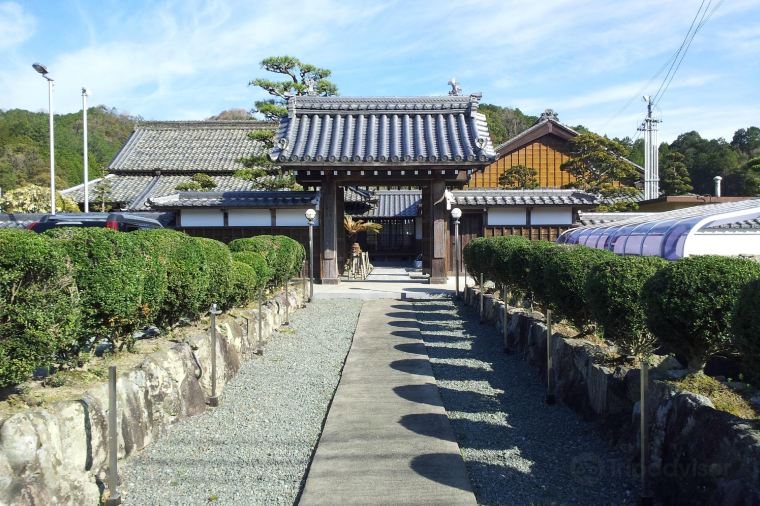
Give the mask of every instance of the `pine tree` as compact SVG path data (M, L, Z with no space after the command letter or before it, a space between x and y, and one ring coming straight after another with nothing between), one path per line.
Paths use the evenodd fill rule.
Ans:
M505 173L500 176L498 181L501 187L511 189L533 189L539 187L538 172L535 168L528 167L524 165L515 165L506 170Z
M678 152L668 150L661 155L660 172L660 187L662 192L666 195L682 195L691 192L693 188L687 167L685 163L685 156Z

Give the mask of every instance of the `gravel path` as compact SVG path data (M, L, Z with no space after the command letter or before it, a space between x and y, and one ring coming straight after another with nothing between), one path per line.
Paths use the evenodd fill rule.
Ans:
M122 491L127 504L138 505L267 504L293 504L320 433L328 406L338 382L340 371L349 348L361 307L361 300L318 300L292 315L290 329L275 333L267 344L264 356L244 363L238 375L225 387L219 407L176 423L165 435L142 452L128 459L122 469L125 484Z
M458 440L478 502L482 504L635 504L636 492L628 459L610 448L595 431L594 425L581 420L568 407L544 405L545 386L541 382L536 371L518 356L503 354L501 336L494 326L477 324L477 316L468 308L459 308L447 300L414 302L418 318L442 398Z

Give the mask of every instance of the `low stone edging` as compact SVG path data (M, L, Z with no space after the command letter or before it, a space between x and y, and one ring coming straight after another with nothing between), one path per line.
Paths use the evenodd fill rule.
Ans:
M81 399L57 402L11 415L0 422L0 504L99 504L107 469L107 425L108 399L107 382L87 390ZM211 346L210 333L193 335L165 350L151 353L135 368L118 372L117 387L119 458L123 458L147 446L176 421L205 411L207 398L211 392ZM217 388L220 393L225 384L236 375L246 354L253 352L257 344L257 321L255 316L250 320L251 328L250 337L245 332L246 320L225 314L218 317ZM263 306L262 334L265 340L283 323L285 312L285 295L280 293ZM299 290L291 290L288 297L290 310L300 307L302 299Z
M656 378L674 365L667 359L651 370L652 383L647 408L650 425L651 457L650 472L657 497L667 504L760 504L760 426L715 409L709 399L690 392L678 391L671 385ZM555 333L552 340L555 388L556 398L586 418L599 421L619 445L629 446L632 459L630 468L620 472L635 472L638 464L640 370L622 366L605 366L599 362L604 353L601 346L586 340L567 338ZM546 367L546 328L542 314L510 307L506 345L510 351L521 355L545 375ZM484 320L503 329L504 303L487 294L484 298ZM477 287L467 287L465 291L465 304L478 307L480 293Z

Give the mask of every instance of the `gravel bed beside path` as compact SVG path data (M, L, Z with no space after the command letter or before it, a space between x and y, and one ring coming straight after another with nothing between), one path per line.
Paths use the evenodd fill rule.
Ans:
M350 345L361 307L361 300L318 300L292 315L290 327L275 333L267 344L264 355L245 362L238 374L225 388L218 407L208 409L204 414L183 420L172 426L164 436L143 451L128 459L122 467L122 492L126 504L136 505L275 504L293 504L320 434L326 411L339 380L339 375Z
M469 308L459 307L449 300L415 302L415 308L442 398L463 455L478 504L494 505L499 504L635 504L637 495L630 459L610 447L596 431L594 424L582 421L573 411L562 405L548 406L544 403L545 387L535 370L517 355L505 355L502 350L502 338L495 326L478 324L476 314Z

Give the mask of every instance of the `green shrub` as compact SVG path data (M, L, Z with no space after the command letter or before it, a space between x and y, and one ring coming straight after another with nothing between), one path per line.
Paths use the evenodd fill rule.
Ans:
M538 287L537 291L541 300L546 303L561 316L571 321L579 330L583 330L590 323L591 317L588 300L586 296L586 286L588 278L594 266L615 255L607 251L580 246L571 246L559 245L542 252L541 256L536 259L543 271L543 279L535 283Z
M660 270L647 282L643 293L646 307L648 327L661 341L687 360L690 370L700 370L709 356L717 352L730 351L732 347L731 323L734 306L743 287L751 280L760 278L760 264L744 259L714 256L687 257L671 263Z
M757 314L760 307L760 278L748 283L741 291L733 313L732 328L736 346L742 356L746 372L756 386L760 386L760 319Z
M501 284L506 284L510 290L524 291L524 286L520 286L513 267L514 257L521 248L526 248L530 247L530 241L524 237L518 236L505 236L492 238L486 252L491 258L486 262L487 276L495 282Z
M204 254L204 268L208 272L209 280L209 286L204 304L204 306L209 306L213 303L217 303L220 308L226 308L232 306L232 258L229 250L224 243L211 239L198 237L194 239Z
M487 270L485 265L487 256L486 251L488 247L488 238L483 237L479 237L470 241L463 249L463 259L468 273L478 282L481 274L485 275Z
M231 282L230 303L234 306L244 306L256 298L257 278L256 271L249 265L245 263L234 260L231 263Z
M145 251L159 262L166 272L167 289L165 298L156 319L156 323L163 326L173 325L183 317L194 319L203 311L207 309L205 305L208 299L209 281L209 273L205 265L205 254L198 241L184 233L166 229L153 229L134 232L128 234L140 239L144 245Z
M265 258L271 272L271 280L276 284L281 284L297 274L305 254L302 246L296 241L284 236L262 235L248 238L237 239L228 244L232 253L246 251L259 253Z
M657 341L646 326L646 314L642 299L642 291L647 281L660 269L667 265L667 261L657 257L621 256L613 256L594 265L587 279L585 297L588 301L592 318L601 325L605 338L615 343L625 355L645 356L655 350Z
M54 362L58 353L69 348L78 336L81 309L78 292L68 259L57 243L44 236L23 230L9 229L0 231L0 387L25 381L37 366L46 365Z
M107 338L115 347L132 346L132 333L137 329L152 322L160 307L164 292L163 273L159 264L143 250L141 241L134 235L103 228L65 228L50 232L72 261L75 280L81 296L82 318L79 346L85 348L98 338Z
M276 240L279 246L278 253L278 261L284 262L283 272L284 276L281 281L284 282L299 275L301 271L305 257L305 249L300 243L286 236L276 236Z
M233 261L243 263L247 265L253 269L256 277L256 289L265 288L272 278L271 270L266 260L262 254L250 251L239 251L232 253Z

